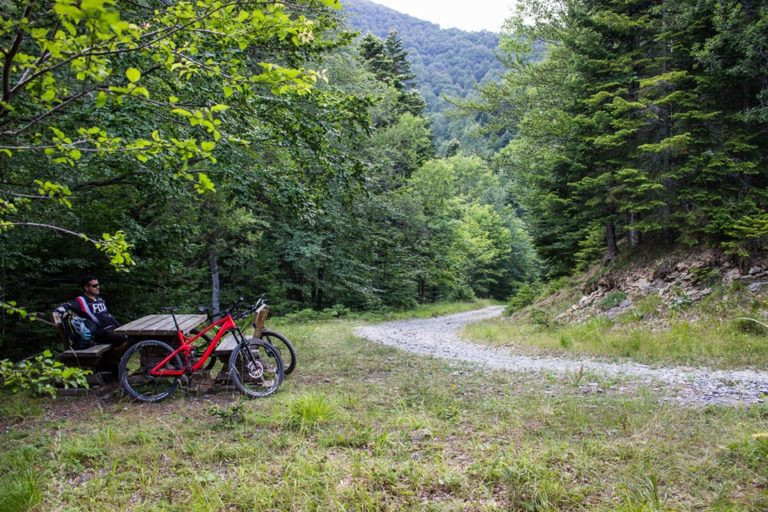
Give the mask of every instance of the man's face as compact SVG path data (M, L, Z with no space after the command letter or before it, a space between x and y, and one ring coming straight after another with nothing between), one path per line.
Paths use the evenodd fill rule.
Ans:
M84 288L86 292L94 296L98 296L100 293L100 285L98 281L99 280L92 280L92 281L86 284Z

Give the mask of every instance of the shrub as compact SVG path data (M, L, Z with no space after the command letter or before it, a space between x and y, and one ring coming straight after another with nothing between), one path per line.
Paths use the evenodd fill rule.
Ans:
M529 305L533 304L538 295L538 291L539 286L538 283L526 283L520 287L517 291L508 301L506 309L506 314L511 314Z
M208 411L209 415L213 417L218 418L222 425L229 426L244 423L246 411L243 402L237 402L228 406L221 406L215 405L209 408Z
M608 293L598 304L598 308L603 311L607 311L620 305L627 297L627 293L623 291L618 290Z
M286 315L284 318L289 321L297 321L295 322L326 320L343 317L348 315L352 312L350 309L340 304L333 305L335 306L318 311L311 309L305 309Z
M14 365L10 360L0 360L0 381L3 387L15 393L26 388L36 395L48 395L55 398L57 388L82 387L88 387L86 377L91 371L73 367L68 367L54 359L50 351L46 350L42 354L30 359L25 359Z
M530 319L532 323L540 327L549 328L553 326L555 322L554 321L551 314L544 310L539 308L534 308L530 310Z
M673 290L673 295L669 303L669 308L673 310L680 310L685 309L693 304L693 300L679 287L675 287Z

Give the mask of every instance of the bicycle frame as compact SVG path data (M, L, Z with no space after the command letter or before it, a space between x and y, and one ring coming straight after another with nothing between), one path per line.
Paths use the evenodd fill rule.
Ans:
M186 374L190 374L198 370L203 366L214 351L222 337L228 332L232 331L238 345L244 343L243 335L230 314L228 314L219 320L212 323L193 336L186 336L181 330L177 330L177 336L180 343L179 347L152 368L148 373L151 376L182 376ZM190 366L190 358L192 350L192 344L206 333L216 327L220 327L218 331L206 348L199 360ZM180 369L168 369L164 368L167 363L175 358L178 354L183 354L184 368Z

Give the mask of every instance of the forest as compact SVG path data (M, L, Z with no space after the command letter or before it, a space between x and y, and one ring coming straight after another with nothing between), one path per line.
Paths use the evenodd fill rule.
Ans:
M766 186L768 134L768 1L524 1L498 46L504 75L480 85L476 96L457 101L455 112L483 132L484 146L457 139L438 148L412 61L396 31L383 37L351 30L338 0L273 2L56 0L25 3L1 0L0 45L4 58L0 119L1 355L16 358L53 344L54 336L44 321L53 307L75 295L81 274L98 274L111 310L123 321L172 305L226 304L238 297L268 296L277 314L305 310L381 310L446 299L509 298L522 286L650 247L715 247L742 259L761 252L768 229Z
M351 0L343 3L349 26L363 34L370 33L384 39L392 30L396 31L406 50L415 75L415 84L426 103L426 116L430 120L433 139L438 155L444 155L453 139L461 140L465 148L486 155L483 137L476 132L477 123L472 116L453 116L450 112L453 98L464 99L475 95L475 86L489 80L497 80L505 69L496 53L501 35L490 32L468 32L456 29L441 29L438 25L409 16L367 0Z
M86 272L100 276L111 309L122 322L170 305L228 304L239 297L267 296L277 314L300 310L405 308L444 298L507 297L519 283L535 278L538 268L532 242L489 162L455 148L449 158L438 159L406 51L396 34L383 39L370 35L356 41L335 1L261 2L148 2L124 4L103 0L82 2L3 3L2 47L5 55L0 144L2 219L2 353L10 358L32 353L53 342L52 328L44 323L53 307L78 293L76 282Z

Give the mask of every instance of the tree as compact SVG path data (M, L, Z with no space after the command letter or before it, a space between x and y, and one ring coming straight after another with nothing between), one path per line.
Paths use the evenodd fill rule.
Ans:
M396 110L391 113L390 121L403 113L409 113L415 116L421 116L426 105L419 92L411 87L410 83L415 77L412 71L408 56L396 31L391 31L384 41L370 33L365 35L359 42L360 54L367 69L380 81L394 88L396 96Z
M215 187L204 170L216 162L216 145L248 143L225 130L221 120L233 99L253 101L265 94L290 97L306 94L321 75L317 72L272 61L268 58L310 52L322 43L313 40L314 23L308 17L292 15L295 6L339 6L337 0L301 0L289 5L277 2L203 1L116 3L112 0L89 0L78 3L68 0L20 3L6 3L0 23L0 43L4 59L0 108L0 144L2 184L0 191L0 224L4 230L20 227L40 227L85 238L107 253L116 267L131 266L128 241L122 231L96 239L58 225L48 210L31 206L45 200L68 208L77 189L129 181L141 175L163 175L170 179L190 180L201 194ZM133 162L129 167L84 178L80 168L110 161ZM203 95L182 84L199 81L209 84ZM115 124L114 116L125 117Z
M566 272L591 251L598 228L603 230L604 259L615 259L621 238L633 249L643 244L643 236L673 245L711 244L743 256L760 247L768 234L763 229L766 209L766 127L762 97L766 89L764 43L758 35L765 26L764 3L619 0L580 0L576 2L547 2L529 0L510 25L518 38L505 42L507 72L501 82L481 88L482 100L462 105L485 120L487 129L505 146L496 159L531 224L537 247L555 273ZM537 42L546 44L547 53L541 62L529 58Z

